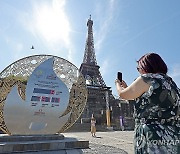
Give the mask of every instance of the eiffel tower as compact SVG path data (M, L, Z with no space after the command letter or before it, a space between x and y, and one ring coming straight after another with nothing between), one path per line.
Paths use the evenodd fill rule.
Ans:
M84 55L83 62L80 67L80 71L83 75L86 81L86 83L88 91L88 95L87 104L81 117L82 118L86 119L87 118L91 118L92 114L96 119L96 122L99 124L106 123L107 121L106 117L107 115L106 111L109 110L109 101L114 98L110 89L111 89L111 87L107 87L103 79L99 70L100 66L98 66L95 54L94 44L93 37L93 22L91 19L91 15L87 22L88 32L87 38L86 42Z

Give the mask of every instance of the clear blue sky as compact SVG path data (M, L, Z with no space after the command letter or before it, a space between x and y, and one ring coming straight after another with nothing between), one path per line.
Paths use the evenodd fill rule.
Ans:
M136 69L136 61L144 54L148 52L155 52L161 55L167 64L169 69L168 74L173 77L179 87L180 87L180 0L169 1L171 0L0 0L0 71L1 71L10 64L18 59L35 54L52 54L69 60L79 68L83 60L87 31L86 23L91 13L94 23L93 27L96 58L102 75L106 85L112 87L113 94L117 95L114 83L117 71L123 72L123 79L129 84L139 75ZM36 48L33 50L30 49L32 45Z

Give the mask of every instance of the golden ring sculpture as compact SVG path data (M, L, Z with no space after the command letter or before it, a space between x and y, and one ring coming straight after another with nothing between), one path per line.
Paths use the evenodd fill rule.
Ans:
M45 134L52 134L59 133L63 132L72 126L78 119L82 113L85 107L87 100L87 90L85 80L83 76L79 71L77 67L70 62L62 58L56 56L50 55L33 55L21 59L11 64L3 70L0 74L0 129L5 133L11 135L16 135Z

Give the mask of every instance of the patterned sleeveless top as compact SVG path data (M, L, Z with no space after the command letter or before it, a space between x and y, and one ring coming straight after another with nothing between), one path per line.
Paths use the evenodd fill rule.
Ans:
M136 99L134 116L136 124L141 123L152 124L171 125L175 126L180 127L180 122L179 124L180 118L180 90L176 85L174 81L168 76L164 74L157 74L147 73L149 74L145 74L141 75L141 76L144 81L145 82L150 85L149 90Z

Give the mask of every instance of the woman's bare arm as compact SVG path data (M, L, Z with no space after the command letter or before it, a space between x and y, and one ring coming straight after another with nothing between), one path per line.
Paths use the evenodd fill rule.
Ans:
M137 78L130 86L126 87L125 85L126 85L124 81L122 82L121 82L118 80L116 80L116 86L118 93L120 97L121 98L127 100L131 100L136 98L140 96L149 89L150 85L149 85L146 83L145 83L141 77L141 76Z

